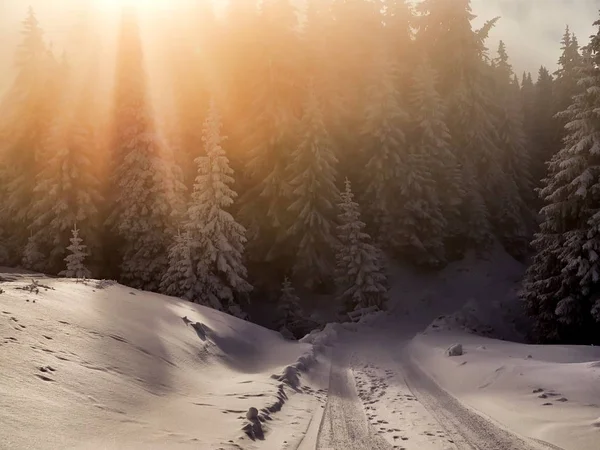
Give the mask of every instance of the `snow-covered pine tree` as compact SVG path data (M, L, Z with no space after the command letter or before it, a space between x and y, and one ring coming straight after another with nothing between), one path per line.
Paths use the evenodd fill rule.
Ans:
M554 118L556 105L553 78L548 69L542 66L539 70L537 81L534 87L533 103L532 110L532 123L531 144L533 148L531 152L533 156L532 173L533 179L538 183L546 177L547 169L546 163L550 161L555 153L559 150L556 140L556 133L555 131L557 124Z
M501 230L500 235L507 250L515 256L522 257L527 250L533 226L533 216L531 208L533 204L533 185L531 180L530 167L531 156L527 147L523 123L523 114L520 99L520 88L514 80L512 67L508 61L508 56L504 42L500 41L497 58L492 61L494 73L496 101L497 105L496 114L498 146L501 151L501 160L502 168L505 178L503 182L510 190L511 196L505 203L509 207L498 217L496 226Z
M84 264L85 258L90 255L86 250L87 246L83 244L83 240L79 235L79 230L76 224L72 230L72 236L70 240L71 244L67 248L69 253L64 260L66 263L66 270L63 270L59 275L63 277L69 278L86 279L91 277L91 273Z
M599 304L597 292L600 279L600 183L600 160L598 156L600 145L600 125L597 112L600 108L600 30L592 39L579 72L581 91L574 97L572 105L558 117L567 121L564 148L551 160L547 178L540 193L546 204L541 211L543 219L540 231L534 243L537 253L527 273L522 294L529 312L536 322L537 337L543 341L580 342L600 342L600 336L597 318ZM600 20L594 24L600 27Z
M296 320L301 317L302 313L300 306L300 300L296 293L291 281L286 277L282 283L281 292L278 302L277 311L278 309L278 318L277 325L278 329L284 328L288 328L288 326Z
M362 202L368 206L365 212L373 220L375 227L374 233L377 239L384 238L394 249L405 242L400 242L402 233L397 232L394 222L395 214L402 207L397 196L402 189L402 183L406 181L402 169L407 166L407 147L405 131L408 124L409 116L403 107L403 103L397 86L398 66L395 60L383 47L379 49L374 57L374 63L370 71L370 81L367 94L369 101L366 107L361 133L363 145L361 160L366 162L360 172L360 183L363 188Z
M35 236L30 236L23 250L21 262L24 268L34 271L43 271L44 267L44 255L39 249L39 247L34 237Z
M121 278L133 287L149 290L157 290L168 265L168 248L175 231L173 223L179 211L183 189L181 174L155 128L145 80L143 57L137 20L135 12L128 10L123 13L118 47L119 51L116 74L115 99L112 174L109 201L111 208L107 223L116 238L106 249L106 253L120 256L120 261L108 261L107 265L120 262Z
M173 242L170 246L168 251L169 263L168 268L162 278L160 288L161 292L167 295L178 297L191 301L195 301L197 285L196 268L192 256L192 240L189 232L182 233L178 231L174 238Z
M36 241L48 249L47 262L48 270L56 274L62 264L71 234L72 223L79 223L86 231L86 241L90 250L99 247L99 212L102 202L101 185L98 167L98 141L95 133L93 115L93 103L94 93L90 84L83 91L82 99L73 104L67 96L63 95L60 102L61 114L56 117L41 150L45 162L36 177L31 209L31 223L29 227L34 234ZM63 82L67 85L74 79L67 65L63 65Z
M492 103L486 63L484 40L495 21L487 22L481 30L473 30L471 22L474 18L469 1L424 0L418 4L416 45L426 53L439 76L438 90L447 105L447 123L452 139L452 144L460 164L466 196L461 211L465 227L470 233L461 245L483 249L491 245L493 238L492 215L504 206L498 199L498 193L504 190L498 149L495 143L495 126L491 115ZM462 252L465 248L457 248L456 252Z
M577 93L578 89L577 85L578 71L581 64L581 58L578 41L575 35L570 30L568 25L561 41L562 46L561 48L562 52L558 61L558 68L554 73L555 80L554 83L554 89L555 111L564 111L571 105L573 96ZM564 121L558 120L562 126L559 135L558 142L560 145L560 140L564 134Z
M250 259L263 262L276 260L285 249L281 246L276 246L276 237L286 222L290 188L287 183L286 170L291 153L297 144L295 135L298 123L296 112L301 104L297 94L298 78L298 63L294 56L301 50L297 32L298 20L295 7L290 0L265 0L261 4L256 33L260 50L252 64L253 69L248 90L253 93L252 106L246 111L244 144L246 160L247 189L240 199L240 219L246 227L248 235L248 255Z
M292 220L280 244L289 239L294 249L295 261L293 269L295 275L302 279L309 288L331 280L335 266L334 255L336 243L335 232L335 204L339 195L336 183L336 168L337 160L334 154L332 141L325 127L323 115L312 83L308 90L307 98L300 127L300 143L292 154L288 168L289 184L291 188L291 203L288 208Z
M365 231L365 223L361 221L359 206L354 200L350 181L345 179L345 189L340 195L339 207L340 211L339 220L340 224L337 228L339 246L336 255L336 281L345 309L349 311L360 308L372 306L384 307L388 297L387 279L383 263L383 253L371 243L371 238Z
M465 194L461 172L451 141L450 133L446 123L446 105L437 90L438 77L425 55L414 72L411 87L411 114L414 132L412 153L425 164L420 178L424 181L413 186L413 193L407 192L407 202L414 202L416 219L414 231L422 249L420 259L431 264L440 264L444 259L445 251L444 240L454 248L453 241L463 240L467 233L463 226L460 210Z
M27 16L22 25L22 39L16 51L16 76L12 85L4 96L2 120L0 124L0 167L6 168L0 176L4 188L6 213L3 226L9 238L8 244L13 255L20 255L28 239L27 227L29 223L31 199L40 158L40 149L45 138L54 103L56 91L53 84L56 64L43 39L43 32L32 8L29 8Z
M203 138L206 155L196 158L198 173L194 186L185 229L191 235L197 290L196 301L205 302L214 307L218 304L232 313L237 311L236 305L252 290L252 286L246 281L247 271L243 260L244 246L246 242L244 226L237 223L229 211L237 195L230 186L234 183L233 171L229 166L229 162L222 145L225 138L221 135L221 119L214 102L212 100L208 116L203 126Z

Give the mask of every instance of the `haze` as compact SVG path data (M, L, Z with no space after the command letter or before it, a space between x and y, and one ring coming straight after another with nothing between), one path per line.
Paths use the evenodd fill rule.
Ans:
M501 16L501 20L490 35L489 46L494 51L499 39L503 39L507 47L516 72L529 71L535 74L541 64L554 71L560 50L558 44L567 23L582 43L587 41L592 31L592 22L600 5L599 0L472 0L472 6L479 23L496 16ZM5 90L12 76L12 65L14 49L19 37L19 26L29 5L33 6L44 29L56 48L61 48L72 24L74 15L84 9L84 2L73 0L32 0L25 2L18 0L0 0L0 93Z

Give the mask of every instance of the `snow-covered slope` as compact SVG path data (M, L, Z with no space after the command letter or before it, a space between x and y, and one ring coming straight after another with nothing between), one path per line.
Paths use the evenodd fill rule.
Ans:
M542 346L521 344L485 338L462 332L442 331L429 331L414 338L408 347L414 361L442 387L465 404L490 417L505 427L525 436L533 437L559 446L565 450L594 450L599 448L600 436L600 348L589 346ZM463 344L464 356L445 357L446 349L454 343Z
M83 283L39 277L39 294L20 289L32 283L30 275L0 274L5 280L0 285L0 360L0 447L13 449L182 448L206 449L235 448L245 440L244 449L252 443L241 431L249 407L261 408L274 404L282 384L272 377L311 349L311 345L286 341L277 333L210 309L172 298L138 291L119 285L100 286L94 281ZM290 405L282 415L290 423L289 416L297 409L313 410L319 395L295 395L289 390ZM304 432L311 415L297 420L278 441L276 432L261 448L282 449L282 440Z

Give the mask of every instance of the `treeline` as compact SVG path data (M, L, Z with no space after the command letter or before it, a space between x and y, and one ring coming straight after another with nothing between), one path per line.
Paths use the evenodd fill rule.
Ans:
M166 17L155 33L159 35L164 88L171 109L158 120L153 106L139 27L134 13L123 14L118 40L114 85L108 90L99 89L97 59L53 55L32 10L23 24L23 41L17 53L18 74L0 109L0 231L0 260L53 274L62 270L72 228L77 225L89 251L88 262L94 276L114 278L136 287L169 293L238 313L247 295L271 292L284 281L313 290L343 293L349 308L384 302L386 286L381 247L391 256L437 268L473 249L484 252L497 240L518 259L527 255L540 204L533 189L545 175L545 163L562 147L564 117L554 118L576 92L581 57L575 37L567 30L557 73L541 68L535 84L530 74L514 75L504 44L491 54L484 43L496 19L475 30L469 1L426 0L415 5L401 0L309 0L300 11L289 0L241 1L232 2L223 17L215 17L209 2L176 17ZM110 92L110 108L100 107ZM86 54L94 54L93 39L88 46Z

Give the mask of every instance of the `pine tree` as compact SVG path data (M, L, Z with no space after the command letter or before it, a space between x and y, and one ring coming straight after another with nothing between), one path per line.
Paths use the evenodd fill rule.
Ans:
M125 12L122 19L116 82L114 123L115 133L113 141L112 183L109 201L112 207L107 222L113 234L119 239L107 247L107 253L115 253L120 256L121 278L133 287L156 291L168 266L167 249L174 233L173 222L180 210L182 190L181 174L155 129L152 119L143 66L143 57L137 20L133 12Z
M405 129L408 123L409 117L403 106L397 86L398 66L385 49L381 49L375 59L376 64L370 72L371 77L368 92L369 102L366 108L361 132L363 145L361 160L365 162L359 178L364 190L362 202L370 206L366 213L373 218L376 227L375 231L377 238L384 236L392 239L392 245L396 246L399 242L395 239L393 214L400 207L397 201L400 183L404 183L402 169L407 163L408 146L406 142Z
M434 68L440 76L439 91L448 106L446 122L452 137L452 144L462 169L463 183L467 195L461 211L465 228L469 230L469 236L463 241L482 249L489 247L493 239L494 223L512 198L506 188L499 151L496 144L495 125L492 114L495 102L491 95L489 69L486 63L486 51L484 41L495 20L488 21L481 30L473 30L471 22L475 17L472 12L469 0L458 0L449 2L445 0L424 0L418 4L417 33L416 45L428 54Z
M354 200L350 181L346 179L344 192L341 193L339 206L340 210L339 220L341 224L337 227L339 246L336 255L336 283L340 292L340 297L347 311L370 306L376 306L383 308L388 297L387 279L383 265L383 253L371 243L371 237L364 231L366 224L360 220L359 206Z
M537 336L540 340L570 342L598 342L600 337L597 319L598 304L597 285L600 279L600 211L598 205L600 190L600 161L597 154L600 143L600 126L597 119L597 112L600 107L600 30L591 40L589 52L578 75L581 92L574 97L572 106L558 116L567 122L564 146L551 160L547 178L541 191L545 204L541 212L543 219L540 231L534 242L537 254L528 270L522 294L529 312L536 321ZM600 27L600 20L594 24Z
M325 282L333 276L334 262L334 249L336 245L335 230L335 217L333 212L339 193L335 183L337 159L334 154L330 137L325 127L322 112L312 84L308 93L300 130L300 143L293 153L288 170L291 190L291 203L288 209L293 220L285 234L295 249L296 260L294 266L294 274L301 277L309 288Z
M83 240L79 235L79 230L76 224L72 230L72 236L70 240L71 244L66 248L70 253L66 256L64 260L67 264L66 270L62 271L59 275L68 278L86 279L91 277L91 272L85 267L84 262L87 256L90 256L86 251L86 246L82 244Z
M555 81L554 88L555 111L563 111L567 109L572 102L572 97L578 92L577 83L577 74L581 61L578 42L576 36L570 32L569 26L567 26L561 42L562 46L561 48L562 52L558 62L559 67L554 73ZM561 132L559 135L559 144L562 137L565 123L559 120L561 127Z
M3 185L6 214L2 216L5 222L2 226L9 237L8 243L12 254L20 254L28 237L26 230L29 223L31 200L40 159L40 150L47 132L56 94L55 78L56 62L48 50L43 38L43 33L33 9L29 8L27 16L22 25L22 40L16 52L16 64L17 74L12 85L4 97L3 110L7 112L3 116L0 125L0 155L2 159L0 166L0 179Z
M24 268L34 271L43 271L44 267L44 254L40 251L37 243L34 237L30 236L24 249L22 255L21 262Z
M94 104L89 101L94 96L91 86L87 86L83 100L74 103L64 94L61 99L61 115L56 117L41 150L45 163L37 175L32 202L30 230L34 233L36 241L48 249L47 268L56 274L59 263L62 263L73 223L83 224L88 236L87 242L94 248L99 247L99 216L102 198L98 167L98 147L93 121L92 112ZM64 66L62 71L65 85L74 80L68 67Z
M444 241L461 241L466 234L461 221L460 209L465 195L460 167L452 146L450 133L446 123L446 106L437 90L437 76L426 56L413 74L411 94L411 114L414 124L413 149L425 164L424 171L415 187L418 191L406 194L407 201L415 200L421 213L413 231L418 237L422 251L420 257L430 264L439 264L444 260L445 250Z
M526 139L524 130L522 109L520 99L520 89L512 71L504 43L500 41L497 58L493 59L493 66L496 83L495 91L498 99L497 118L497 134L499 139L498 146L502 153L501 165L505 178L504 182L510 190L511 198L506 202L507 208L499 218L497 226L506 249L515 256L522 257L527 250L530 235L532 227L532 212L529 208L533 206L533 185L531 179L529 150L526 145Z
M168 252L169 262L167 270L162 278L160 288L161 292L167 295L179 297L191 301L195 301L197 283L196 270L192 255L193 250L191 237L188 232L184 233L178 232L169 248ZM220 307L220 303L214 306Z
M532 138L531 136L532 151L534 160L532 173L535 181L543 180L546 176L546 163L550 161L553 156L558 150L556 143L556 132L555 134L556 123L554 116L556 112L555 107L553 77L543 65L539 70L538 79L535 86L533 105Z
M278 319L277 324L279 329L284 328L288 328L288 326L296 320L301 317L302 313L300 306L300 300L295 291L291 281L286 276L281 288L281 295L280 295L277 308L278 312Z
M246 281L247 271L243 262L244 245L246 241L244 228L235 221L229 210L237 194L229 187L234 183L233 173L221 143L226 139L221 134L221 119L213 101L208 116L203 126L203 138L206 155L196 158L198 171L185 224L185 239L178 237L170 251L170 268L163 279L162 286L163 291L172 294L176 293L190 300L208 305L216 309L225 309L238 316L245 317L239 308L239 301L252 290L252 286ZM187 274L188 279L183 279L183 273Z
M262 3L258 23L258 34L259 44L264 49L253 64L255 77L250 80L254 98L245 118L245 138L247 187L241 199L240 216L248 231L249 246L248 251L250 259L258 261L272 261L280 257L275 240L287 219L287 206L289 202L290 188L287 183L286 170L292 152L297 144L295 134L298 122L296 114L300 103L298 92L297 63L294 56L300 49L300 42L297 33L296 9L289 0L267 0Z

